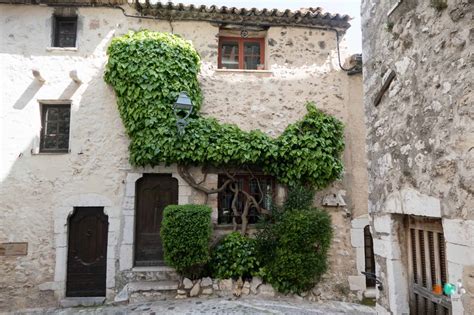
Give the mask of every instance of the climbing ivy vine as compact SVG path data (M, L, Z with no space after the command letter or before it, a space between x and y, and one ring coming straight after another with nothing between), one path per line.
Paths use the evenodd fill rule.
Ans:
M288 126L279 138L273 138L258 130L248 132L242 131L237 125L220 123L215 119L201 116L198 111L202 103L202 96L197 77L200 67L200 57L190 42L176 35L149 31L131 32L113 39L107 51L109 57L105 73L105 81L113 86L115 91L120 114L130 139L130 160L132 164L139 166L177 163L179 165L198 165L218 167L258 167L268 174L275 176L280 183L291 185L302 184L318 188L322 188L341 176L343 169L341 155L344 147L343 134L343 124L337 119L318 110L312 102L307 104L307 114L299 121ZM195 106L185 133L182 137L178 136L172 106L181 91L187 92Z

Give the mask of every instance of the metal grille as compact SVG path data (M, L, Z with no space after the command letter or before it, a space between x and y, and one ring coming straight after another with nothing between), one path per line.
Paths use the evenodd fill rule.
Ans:
M410 277L412 281L410 288L410 314L435 314L451 314L451 300L440 291L447 280L445 245L442 227L441 220L415 217L410 217L408 228L409 235L408 240L409 265Z
M370 232L370 227L367 225L364 229L364 241L365 263L365 271L369 273L375 274L376 273L375 266L375 261L373 247L373 240L372 236ZM366 277L366 286L369 287L375 287L376 283L375 279L368 277Z

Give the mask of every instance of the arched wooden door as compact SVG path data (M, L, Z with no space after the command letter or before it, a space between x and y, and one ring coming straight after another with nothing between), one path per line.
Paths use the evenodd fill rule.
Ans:
M135 237L135 266L143 266L164 265L164 258L162 244L160 233L161 223L163 216L163 211L166 206L172 204L178 204L178 181L169 174L146 174L136 182L136 213L135 218L136 222Z
M66 296L71 297L105 296L106 290L106 272L107 250L108 226L108 216L105 215L103 207L76 207L73 214L69 220L69 231L68 250L67 273Z

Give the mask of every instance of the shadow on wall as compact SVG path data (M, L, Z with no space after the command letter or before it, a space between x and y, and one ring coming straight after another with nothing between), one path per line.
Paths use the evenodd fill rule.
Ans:
M21 110L26 107L26 106L34 97L41 88L42 87L44 83L35 79L33 79L33 80L20 96L13 106L14 109Z

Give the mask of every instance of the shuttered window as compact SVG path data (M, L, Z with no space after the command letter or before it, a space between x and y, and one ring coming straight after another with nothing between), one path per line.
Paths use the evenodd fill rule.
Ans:
M411 283L410 289L410 313L415 315L428 314L450 314L451 306L450 299L442 293L442 289L447 280L446 257L445 244L441 220L427 218L409 217L408 229L409 267Z

